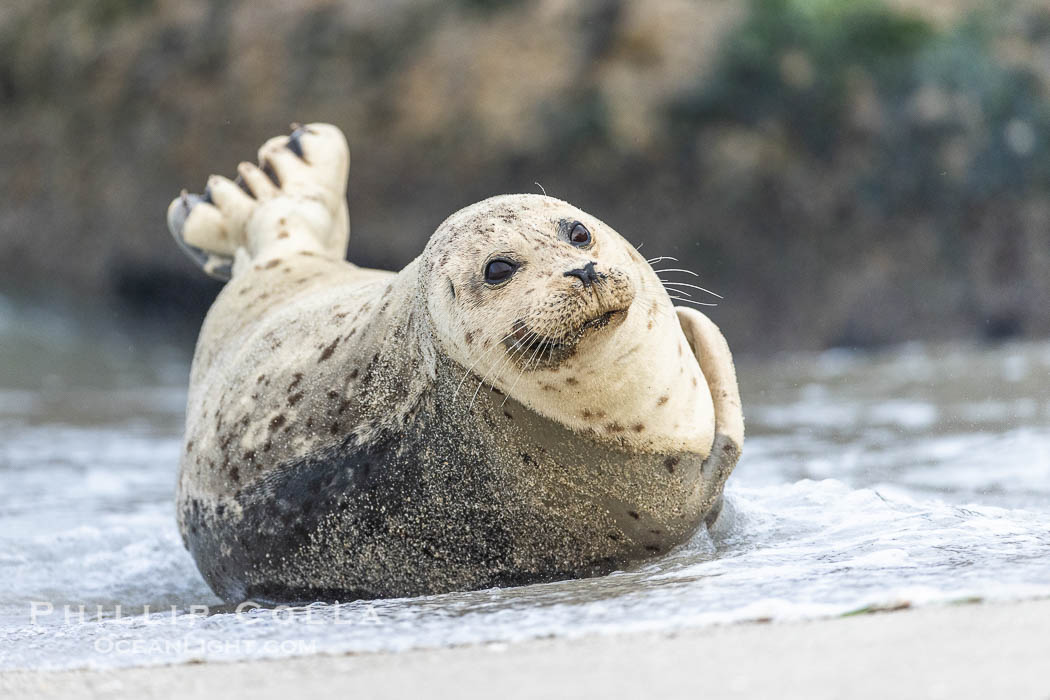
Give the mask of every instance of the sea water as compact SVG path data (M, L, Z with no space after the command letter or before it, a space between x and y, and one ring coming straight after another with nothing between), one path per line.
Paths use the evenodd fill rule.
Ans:
M742 459L727 488L727 506L716 527L664 557L601 578L414 598L313 605L295 609L223 606L203 582L176 532L173 497L184 412L189 343L106 330L0 304L0 669L102 667L406 649L649 630L671 631L744 621L780 621L839 616L876 610L1050 596L1050 343L1010 344L996 347L908 346L872 354L831 352L738 363L748 432Z

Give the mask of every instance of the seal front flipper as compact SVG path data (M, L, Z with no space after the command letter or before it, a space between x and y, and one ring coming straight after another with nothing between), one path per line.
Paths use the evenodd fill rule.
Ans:
M714 407L715 419L715 435L710 454L703 463L702 474L707 493L717 493L718 497L709 510L707 518L708 525L712 524L720 512L722 487L741 456L744 437L744 423L738 384L731 353L724 337L718 328L706 315L692 308L676 307L679 322L708 384Z

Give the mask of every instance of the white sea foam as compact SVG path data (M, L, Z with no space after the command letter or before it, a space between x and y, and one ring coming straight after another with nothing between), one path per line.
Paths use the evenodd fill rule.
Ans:
M1044 375L1050 350L1042 346L1020 346L999 351L933 350L915 346L870 360L844 352L741 368L750 423L744 458L730 482L724 514L713 531L646 565L596 579L407 599L310 606L292 611L254 610L218 612L220 603L202 581L175 530L172 499L184 394L180 388L59 389L46 398L25 389L0 394L0 668L98 667L352 651L398 650L529 638L676 629L751 620L789 621L895 607L1050 596L1050 414L1044 408L1050 382ZM192 606L208 606L212 615L191 614Z

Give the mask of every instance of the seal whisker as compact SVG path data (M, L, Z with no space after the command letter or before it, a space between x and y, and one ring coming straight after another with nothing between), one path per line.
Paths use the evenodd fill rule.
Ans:
M650 265L654 264L654 263L666 260L670 260L678 263L678 259L670 256L659 256L645 261Z
M511 353L508 353L493 366L488 369L479 379L479 383L472 396L471 400L468 405L468 410L471 408L481 389L484 386L489 375L497 373L506 364ZM490 386L495 389L494 384L490 384ZM513 332L508 338L513 337ZM503 341L502 340L500 344L501 346Z
M486 356L498 347L502 346L506 341L513 337L515 332L513 331L480 353L476 359L466 371L460 381L457 385L453 397L455 398L467 377L471 374L473 370L481 361Z
M503 367L511 364L528 350L528 345L526 345L509 353L494 367L481 378L468 407L468 411L472 407L481 389L485 384L489 374L498 374L497 370L501 371ZM488 385L495 390L494 381ZM505 393L505 396L510 395Z
M724 299L724 297L712 291L697 285L681 282L662 281L660 282L666 286L689 287L712 295L720 299Z
M532 330L515 347L515 349L510 352L494 367L489 370L481 379L468 407L468 411L471 408L486 380L495 370L500 370L509 363L511 363L526 352L529 346L526 340L531 343L531 339L538 336ZM494 388L494 384L489 385Z
M719 305L717 303L713 303L701 302L679 297L669 295L672 300L680 301L685 303L692 304L698 306L715 307Z
M654 268L654 270L657 274L665 272L680 272L689 274L695 277L700 277L699 274L691 270L680 268L662 268L658 270Z
M501 404L501 408L504 406L528 367L533 361L537 355L543 348L543 343L536 345L532 355L519 369L519 373L514 382L506 393L504 400ZM538 337L545 337L549 331L549 327L544 330L542 334L538 333L534 334ZM554 346L550 346L552 350ZM554 325L552 323L550 327Z
M507 340L513 336L513 332L501 339L497 343L482 351L471 365L464 372L463 376L457 385L454 394L454 398L458 396L458 392L467 378L484 358L495 349L501 345Z
M716 303L699 302L693 299L691 294L685 290L672 287L673 288L662 287L663 293L673 301L680 301L689 304L712 307L719 305ZM656 300L661 297L660 292L654 289L644 288L646 293L644 298L648 301Z

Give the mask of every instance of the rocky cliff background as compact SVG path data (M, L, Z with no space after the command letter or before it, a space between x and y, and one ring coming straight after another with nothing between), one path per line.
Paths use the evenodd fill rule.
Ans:
M184 187L200 191L209 172L227 172L292 121L331 121L347 131L351 147L351 259L364 265L398 268L415 256L445 215L492 193L544 190L598 215L652 256L674 256L726 299L710 313L740 351L873 346L912 339L1050 336L1050 9L1036 0L935 2L855 0L519 0L368 0L340 3L311 0L7 0L0 16L0 295L108 310L123 319L193 329L218 289L178 253L164 226L165 205Z

